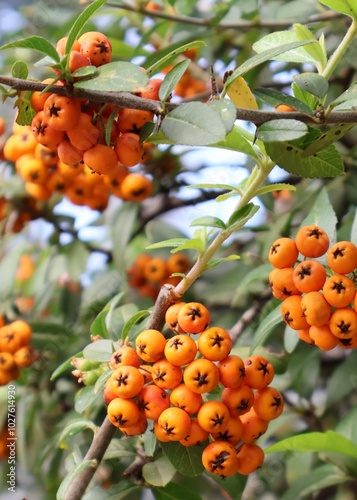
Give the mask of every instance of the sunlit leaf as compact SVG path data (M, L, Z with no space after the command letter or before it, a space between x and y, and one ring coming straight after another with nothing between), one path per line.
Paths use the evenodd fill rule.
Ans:
M306 124L300 121L291 119L277 119L266 122L257 128L256 135L258 139L264 142L278 142L291 141L299 138L304 136L307 132L308 128Z

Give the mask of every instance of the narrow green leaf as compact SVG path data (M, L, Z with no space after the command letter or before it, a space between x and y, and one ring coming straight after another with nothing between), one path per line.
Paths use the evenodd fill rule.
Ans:
M169 64L173 58L182 53L188 50L201 47L207 44L203 41L193 41L178 47L164 55L164 56L153 62L146 70L146 75L150 76Z
M192 227L197 226L205 226L218 228L223 229L227 228L225 224L220 218L216 217L209 216L206 216L198 218L191 222L190 226Z
M270 49L261 52L251 58L247 60L230 75L225 84L223 92L225 94L229 86L239 77L245 74L245 73L263 63L273 59L282 54L290 51L296 48L301 47L312 42L310 41L300 41L292 42L276 46Z
M165 248L170 247L174 248L180 246L184 244L188 241L188 238L170 238L172 239L165 240L160 242L154 243L145 248L150 250L153 249Z
M345 124L339 124L333 127L327 132L321 135L318 139L313 142L305 149L301 155L303 159L308 156L313 155L326 148L331 144L339 140L349 131L356 125L354 124L343 123Z
M128 203L123 204L117 209L113 215L110 228L113 245L113 258L116 270L120 271L125 269L125 252L129 241L137 220L139 208L139 203L126 202Z
M34 35L23 39L17 40L13 42L8 43L0 47L0 50L6 50L12 48L25 48L34 50L38 51L47 55L55 62L60 62L60 57L55 48L50 42L41 36Z
M312 156L305 158L301 154L305 150L292 142L273 142L265 144L267 153L273 161L282 168L291 173L300 177L311 178L316 178L335 177L344 174L344 165L341 156L335 147L332 145Z
M335 429L335 431L347 438L351 440L357 446L357 429L355 424L357 416L357 406L351 409L348 413L343 416L342 420L339 421Z
M267 315L260 323L255 333L254 338L252 344L250 348L250 354L252 354L256 348L264 343L272 332L273 328L283 321L280 310L281 306L280 307L280 303L276 308Z
M325 464L308 471L308 473L300 475L298 477L280 498L280 500L296 500L302 498L311 497L313 493L318 494L326 488L336 485L346 483L348 477L345 472L343 472L333 465L328 464L328 465Z
M337 217L328 195L327 191L325 187L323 187L318 195L317 195L313 205L306 216L301 223L300 227L307 225L316 225L322 228L326 232L328 236L330 241L330 245L334 244L336 240L336 235ZM321 258L324 259L325 257Z
M134 314L125 324L122 330L121 336L122 340L125 340L128 335L129 335L130 331L134 325L138 323L145 317L151 314L151 310L141 310Z
M293 96L289 96L281 93L275 89L267 88L258 88L254 90L254 94L257 98L273 107L275 107L281 104L285 104L293 107L297 110L308 115L312 115L312 110L303 102Z
M240 259L240 256L238 255L229 255L229 256L222 258L213 259L209 261L207 265L207 269L212 269L217 267L222 263Z
M276 183L274 184L268 185L258 189L256 193L257 197L258 196L271 192L283 190L296 191L296 187L293 185L288 184L284 183Z
M355 0L319 0L319 2L325 5L338 12L340 12L349 16L356 19L357 17L357 6L355 2Z
M13 64L11 72L14 78L27 79L28 75L28 70L27 65L24 61L20 60L18 60Z
M181 78L187 69L190 63L189 59L180 62L171 69L166 75L160 87L159 92L159 97L162 102L166 101Z
M204 469L202 463L202 447L200 446L185 447L177 442L169 442L167 443L161 443L162 450L165 455L170 461L177 471L185 476L193 477L202 474Z
M306 452L324 452L324 451L340 453L356 458L357 458L357 446L350 440L344 437L343 435L329 429L327 432L313 432L292 436L276 443L264 449L266 454L270 453L286 451L296 451L301 453Z
M74 83L74 87L78 88L109 92L128 92L135 93L141 91L147 82L148 78L145 72L137 65L129 62L121 61L116 61L104 65L97 68L97 72L94 78L79 81Z
M259 206L255 205L252 203L248 203L248 204L236 211L231 215L227 224L227 230L231 231L235 230L239 227L243 226L248 220L252 218L259 209Z
M89 467L97 467L97 460L87 460L82 462L78 465L66 475L61 484L57 492L56 500L65 500L67 491L74 479L82 473L82 472Z
M265 143L270 142L282 142L295 140L299 138L304 136L307 132L308 128L306 124L300 121L291 119L276 119L266 122L257 128L256 135L257 138Z
M295 98L296 98L307 105L311 110L315 110L318 104L318 99L314 96L299 86L294 82L293 82L291 86Z
M312 43L308 45L302 49L307 52L313 59L319 63L319 72L322 72L325 68L327 60L326 52L323 48L320 43ZM316 41L314 34L305 26L297 23L293 25L296 34L299 40L309 40Z
M93 405L97 400L103 400L102 394L95 394L93 386L89 386L81 388L76 394L75 397L75 402L74 407L75 411L79 414L83 412L89 407Z
M221 190L233 190L234 188L235 187L228 184L224 184L202 183L198 183L200 184L195 184L186 186L187 188L198 189Z
M205 249L205 246L200 238L194 238L192 239L187 239L187 241L181 245L176 247L175 249L170 252L175 253L182 251L183 250L188 250L190 249L198 251L199 254L202 254Z
M328 91L329 85L327 79L321 75L314 73L310 73L304 72L306 73L301 73L293 76L295 84L296 84L303 89L313 95L319 98L319 99L323 99L326 95Z
M296 32L291 30L284 30L282 31L275 31L261 38L253 44L253 49L259 53L279 47L279 46L300 41L311 42L306 44L306 46L298 46L272 57L272 59L282 61L300 63L308 63L312 64L320 69L321 65L320 58L316 58L307 51L307 46L315 46L320 45L313 35L307 39L301 40Z
M353 100L357 99L357 83L354 83L345 91L341 94L329 104L329 106L334 107L341 103L345 102L346 101Z
M68 359L62 363L55 369L50 378L51 381L53 381L68 370L73 369L72 360L74 356L76 358L83 357L83 355L82 351L81 351L76 354L75 354Z
M66 440L71 437L78 433L83 431L85 429L91 429L94 433L97 428L92 421L84 418L77 418L70 421L66 426L61 433L58 441L60 448L66 448L67 446Z
M89 4L79 15L74 22L69 33L65 49L65 53L66 55L70 53L72 47L74 42L78 37L81 31L85 25L88 21L101 6L105 4L106 0L96 0Z
M192 102L181 105L169 113L162 122L162 130L166 137L176 143L181 145L198 146L211 145L223 139L226 134L226 129L219 115L207 104L200 102Z

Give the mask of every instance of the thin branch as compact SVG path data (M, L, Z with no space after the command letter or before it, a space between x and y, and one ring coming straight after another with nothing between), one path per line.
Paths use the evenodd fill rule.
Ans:
M92 90L76 89L72 85L68 84L63 86L55 86L51 88L51 92L61 95L66 95L72 97L84 98L94 102L109 103L117 105L119 107L125 107L133 109L147 110L159 115L163 114L181 105L177 103L165 103L165 110L161 102L143 98L127 92L105 92ZM280 113L276 111L270 111L254 110L242 108L237 108L237 119L248 121L258 126L268 121L283 117L286 119L294 119L309 124L324 124L357 123L357 111L332 111L326 119L322 120L306 114L298 112ZM0 75L0 84L8 85L14 89L21 91L25 90L36 91L41 91L48 86L40 82L31 81Z
M147 9L133 6L126 3L107 2L105 6L125 10L153 18L165 20L176 23L215 29L219 31L226 30L248 30L254 28L267 28L273 30L290 27L294 21L293 19L284 19L280 20L274 19L256 19L251 21L245 20L241 20L233 22L227 21L222 21L217 24L215 17L209 18L205 17L201 18L182 15L175 13L172 14L164 11ZM312 15L300 22L303 24L308 24L322 22L332 22L345 16L337 12L327 11L323 13ZM86 0L82 0L80 4L84 5L92 2Z

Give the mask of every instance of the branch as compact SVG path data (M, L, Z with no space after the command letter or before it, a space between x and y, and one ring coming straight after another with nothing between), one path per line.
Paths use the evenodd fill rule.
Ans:
M70 84L62 86L53 86L50 91L56 94L79 98L84 98L95 102L115 104L120 107L150 111L157 115L163 115L167 111L177 108L181 104L175 103L165 103L165 110L162 103L158 101L144 98L127 92L107 92L91 90L77 89ZM258 126L268 121L280 118L289 119L294 119L305 123L318 125L322 124L357 123L357 111L332 111L327 118L322 119L299 112L280 113L276 111L270 111L254 110L242 108L237 108L237 119L248 121ZM43 91L48 85L38 82L0 75L0 84L8 85L16 90L22 91L26 90L33 91Z
M211 18L200 18L182 15L175 13L172 14L167 12L148 9L133 6L126 3L106 2L106 6L124 10L147 16L152 18L161 19L177 23L215 29L219 31L226 30L248 30L254 28L267 28L272 30L290 27L293 23L293 19L282 19L284 20L268 19L265 20L257 19L251 21L245 20L241 20L233 22L227 21L223 21L217 24L215 16ZM323 13L312 15L300 22L303 24L310 24L312 23L333 21L346 16L337 12L327 11ZM85 5L92 2L87 0L82 0L80 4Z

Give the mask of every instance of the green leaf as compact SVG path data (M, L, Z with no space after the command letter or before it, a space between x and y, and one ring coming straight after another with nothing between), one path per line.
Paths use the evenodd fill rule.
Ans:
M101 6L105 4L106 0L96 0L89 4L79 15L74 22L69 33L65 49L65 53L66 55L70 53L72 47L74 42L78 37L81 31L87 22Z
M300 40L297 32L284 30L285 31L276 31L265 36L253 44L253 49L257 52L262 54L266 51L275 49L279 47L298 42L303 42L305 41L306 47L300 46L291 47L289 50L285 50L281 53L278 53L271 57L271 59L282 61L300 63L309 63L320 68L321 66L320 57L316 58L307 51L307 46L315 46L318 51L317 46L320 46L317 40L313 37L307 40Z
M244 74L250 70L263 63L273 59L277 59L277 56L308 44L312 41L294 41L296 42L284 43L274 47L267 50L264 50L246 61L239 67L233 72L227 80L224 87L223 93L225 93L228 88L236 79ZM256 51L255 43L253 47Z
M180 62L171 69L166 75L160 87L159 92L159 97L162 102L166 101L181 78L187 69L190 63L189 59Z
M63 430L60 435L59 440L59 448L66 448L68 447L66 442L68 438L73 436L78 433L82 432L85 429L91 429L94 433L97 429L97 428L92 421L84 418L78 418L70 421Z
M197 219L191 222L190 227L199 226L205 226L218 228L223 229L227 228L226 227L225 223L220 219L217 217L208 216L204 216Z
M12 48L25 48L35 50L45 54L49 56L52 60L56 62L60 62L60 57L55 48L50 42L41 36L34 35L26 38L14 41L4 45L0 47L0 50L6 50Z
M318 99L314 96L300 87L294 82L293 82L291 86L295 98L296 98L307 105L311 110L315 110L318 104Z
M280 498L280 500L295 500L307 497L314 493L318 494L325 488L347 482L347 475L335 466L329 464L325 465L319 466L312 470L309 470L308 474L301 475Z
M254 94L257 98L273 107L275 107L281 104L285 104L294 107L296 110L311 116L312 110L303 102L293 96L285 95L274 89L268 88L258 88L254 90Z
M349 131L356 125L354 124L345 123L343 124L339 124L333 127L327 132L323 134L316 140L309 145L304 151L301 156L304 158L308 156L313 155L326 148L331 144L339 140Z
M75 397L75 401L74 408L77 413L81 413L87 409L90 406L94 404L96 400L102 400L102 394L95 394L93 386L89 386L81 388L76 394Z
M137 65L129 62L121 61L116 61L103 65L99 67L95 77L87 80L78 81L74 83L74 87L91 90L110 92L128 92L135 93L141 91L146 84L148 80L146 73Z
M280 310L281 308L280 304L272 311L260 322L258 327L255 333L250 350L250 356L256 348L264 343L272 332L275 326L276 326L283 321Z
M145 317L151 314L151 310L143 310L136 312L125 324L122 330L121 337L124 341L129 334L133 326L138 323Z
M212 269L217 267L222 263L240 259L240 256L238 255L229 255L229 256L221 258L213 259L209 261L207 265L207 269Z
M344 165L340 155L336 148L332 145L313 156L305 158L301 156L304 150L295 143L291 142L274 142L265 144L267 153L273 161L288 172L300 177L311 178L315 178L336 177L344 173Z
M155 461L144 464L142 471L144 480L151 485L159 487L164 487L172 480L176 473L176 469L167 458L168 457L162 456L155 460Z
M254 145L253 147L253 143L254 137L251 141L246 131L239 126L235 125L232 130L223 140L213 145L214 147L219 148L230 150L243 153L255 159L259 159L259 154L260 152L258 146Z
M295 84L296 84L304 90L317 97L322 100L327 94L329 85L327 79L321 75L314 73L310 73L304 72L306 73L301 73L293 76Z
M227 224L227 231L233 231L244 225L250 219L256 214L260 207L252 203L248 203L248 204L236 211L231 215Z
M193 146L201 146L213 144L223 139L226 134L226 129L220 117L209 105L199 102L191 102L180 106L172 111L163 119L161 128L167 138L177 144Z
M354 0L319 0L319 2L325 5L338 12L340 12L356 19L357 17L357 6Z
M357 83L354 83L344 92L330 103L329 106L334 107L341 103L345 102L346 101L353 100L357 99Z
M299 337L296 331L296 330L291 329L287 324L284 331L284 347L287 353L292 353L295 349L299 343Z
M260 140L264 142L282 142L295 140L299 138L304 136L307 132L308 128L306 124L300 121L291 119L277 119L266 122L259 127L256 132L256 137Z
M337 402L342 400L351 392L356 390L357 382L356 368L357 360L357 353L354 349L349 356L341 363L337 366L327 381L327 389L326 391L327 399L326 403L329 407Z
M224 184L216 183L217 184L209 183L198 183L200 184L195 184L186 186L186 188L197 189L221 190L235 190L235 187L228 184ZM237 194L241 191L237 190Z
M119 272L125 268L125 252L132 233L138 218L139 204L137 203L128 202L123 204L117 209L113 215L111 225L110 227L113 247L113 259L115 267Z
M324 452L324 451L340 453L356 458L357 458L357 446L342 435L332 430L329 430L325 432L312 432L289 437L270 446L265 449L266 454L285 451L296 451L301 453L306 452Z
M283 190L296 191L296 187L293 185L288 184L284 183L274 183L276 184L272 184L259 188L256 193L256 196L260 196L267 193L277 191Z
M170 248L170 247L175 248L180 246L186 243L190 239L186 238L170 238L172 239L165 240L160 242L154 243L148 246L146 246L146 249L153 250L151 249Z
M28 70L27 65L24 61L20 60L17 60L13 65L11 71L12 75L14 78L27 79L28 75Z
M330 241L330 245L334 244L336 240L336 235L337 217L333 207L330 201L327 191L324 186L316 198L314 203L309 212L302 222L300 227L307 225L316 225L324 229L328 236ZM322 259L326 258L324 256Z
M306 46L303 50L307 52L315 61L319 63L318 68L320 73L325 69L327 61L326 51L323 48L320 43L312 43ZM293 25L296 34L299 40L309 40L316 41L314 34L305 26L297 23Z
M209 102L209 106L219 115L226 129L226 133L229 133L232 129L236 120L237 116L237 110L235 104L231 100L227 99L214 99L213 101Z
M97 468L97 460L86 460L79 464L67 474L60 485L56 496L56 500L65 500L67 491L70 486L75 478L80 475L83 471L89 467Z
M200 446L185 447L177 442L170 442L166 443L161 443L162 450L165 455L180 474L192 477L202 474L204 468L202 464L202 454L203 444Z
M106 339L101 339L93 342L87 345L83 350L83 357L89 360L93 361L104 362L108 362L113 352L118 348L118 344L117 344L110 340Z
M206 43L202 41L193 41L176 48L173 50L167 53L162 57L152 63L146 70L146 75L150 76L155 73L156 73L169 64L173 58L180 54L188 50L201 47L206 45Z
M68 359L62 363L55 369L50 378L51 381L53 381L68 370L73 369L72 360L74 356L76 358L83 357L83 355L82 351L81 351L76 354L75 354Z

